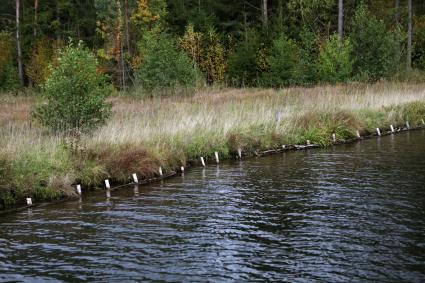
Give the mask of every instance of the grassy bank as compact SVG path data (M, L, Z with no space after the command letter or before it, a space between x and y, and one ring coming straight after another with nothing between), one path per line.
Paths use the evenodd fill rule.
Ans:
M308 88L296 88L280 90L241 89L208 90L199 92L193 96L143 100L126 96L117 96L110 99L113 104L113 116L108 124L90 136L71 136L65 137L52 135L30 120L29 112L35 101L34 97L17 97L5 94L0 97L0 208L22 202L25 197L33 197L36 202L75 196L72 185L78 182L86 188L100 186L106 177L116 183L128 182L132 173L138 173L140 179L157 176L159 165L166 170L173 170L201 156L212 157L217 150L222 158L234 156L240 147L247 156L264 149L280 148L284 144L305 144L307 140L322 146L332 144L331 135L335 132L338 139L354 138L357 130L365 134L377 128L388 129L390 125L402 125L408 120L412 126L419 125L425 116L425 85L394 83L380 83L373 85L355 84L351 85Z

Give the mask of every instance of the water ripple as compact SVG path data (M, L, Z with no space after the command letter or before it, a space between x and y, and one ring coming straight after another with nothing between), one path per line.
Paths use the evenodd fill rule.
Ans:
M246 281L337 282L425 282L425 180L425 145L422 131L326 149L285 153L279 155L193 170L183 176L141 188L136 195L132 187L115 193L107 201L103 192L86 197L82 203L74 202L33 209L30 213L24 212L0 218L0 281L91 281L95 282L116 281L174 281L195 282L204 281L223 282Z

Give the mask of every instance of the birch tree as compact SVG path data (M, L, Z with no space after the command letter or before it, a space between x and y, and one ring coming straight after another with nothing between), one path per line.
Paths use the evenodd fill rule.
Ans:
M339 0L338 5L338 32L339 40L342 41L343 37L343 19L344 13L343 0Z

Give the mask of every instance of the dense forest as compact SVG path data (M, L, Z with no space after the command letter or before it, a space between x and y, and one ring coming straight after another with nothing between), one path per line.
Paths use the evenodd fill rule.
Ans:
M313 85L319 83L334 83L350 81L374 81L405 76L412 73L419 74L425 67L425 1L419 0L254 0L240 1L206 0L5 0L0 7L0 89L11 90L26 86L42 86L55 64L64 46L82 44L98 58L98 71L107 74L117 89L131 89L135 87L150 91L159 88L172 88L212 84L236 86L280 87L294 85Z

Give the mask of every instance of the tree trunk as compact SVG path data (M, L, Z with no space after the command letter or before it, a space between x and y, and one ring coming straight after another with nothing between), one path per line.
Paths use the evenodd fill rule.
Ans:
M283 0L279 0L278 3L278 15L279 27L282 28L283 28Z
M343 0L339 0L338 9L338 35L340 40L344 39L343 38L343 19L344 13Z
M61 27L59 26L61 26L60 19L60 9L58 1L56 3L56 19L58 27L57 26L56 33L56 39L61 39L60 31Z
M116 1L117 9L117 15L116 40L115 44L117 48L116 52L118 53L116 58L119 71L121 77L120 80L121 85L121 89L125 91L126 89L125 67L124 55L123 40L122 33L123 35L123 19L121 7L121 2L122 1L118 0Z
M23 67L22 60L21 40L20 38L20 0L16 0L16 34L17 54L18 67L19 79L20 79L22 86L24 83Z
M268 1L266 0L262 0L262 16L263 26L266 31L268 28Z
M400 4L400 0L395 0L395 7L394 5L395 11L395 19L396 25L399 25L400 21L400 13L399 8Z
M130 39L129 22L129 13L128 0L125 0L124 5L125 5L124 10L125 8L124 14L125 12L125 28L126 42L128 55L131 56L132 52L131 51Z
M34 0L34 18L33 35L35 39L37 36L37 22L38 24L37 16L39 15L37 15L39 3L39 0Z
M407 52L407 68L409 71L412 67L412 0L408 0L408 33Z

